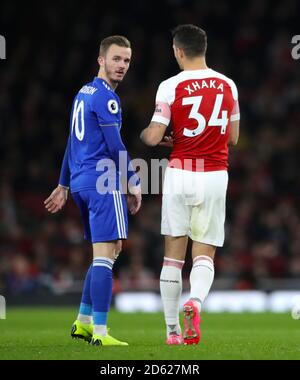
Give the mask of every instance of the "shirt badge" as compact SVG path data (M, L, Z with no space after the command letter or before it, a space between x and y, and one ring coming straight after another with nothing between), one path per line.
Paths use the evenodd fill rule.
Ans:
M117 101L113 99L112 99L110 100L109 100L107 105L108 109L111 112L109 113L115 114L117 113L119 109Z

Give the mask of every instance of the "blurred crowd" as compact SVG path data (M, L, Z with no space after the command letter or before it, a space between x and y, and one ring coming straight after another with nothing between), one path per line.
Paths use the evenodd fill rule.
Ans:
M300 62L291 58L292 36L297 33L298 0L275 1L261 0L244 2L171 0L160 1L159 5L149 1L118 1L108 5L95 1L82 2L74 1L41 3L37 2L15 3L7 0L0 3L0 33L6 37L7 59L0 62L0 290L0 294L26 294L78 292L92 256L91 248L83 239L83 231L78 211L70 198L64 211L54 216L47 215L42 203L57 184L69 128L69 114L73 98L80 87L91 80L97 73L97 55L101 39L112 34L124 34L132 41L133 61L126 78L117 91L121 98L123 110L123 139L132 157L148 159L168 157L167 148L146 148L139 140L140 131L148 124L152 115L156 90L161 81L177 73L178 68L173 57L170 29L178 24L193 23L205 29L208 35L207 65L231 77L238 86L241 112L241 133L239 145L230 149L230 163L225 246L216 253L216 282L235 289L254 289L259 287L262 279L300 279L300 177L298 173L300 160ZM129 237L115 266L115 290L158 290L160 269L163 258L163 239L160 235L160 195L146 195L139 215L130 218ZM191 263L189 255L183 271L186 287Z

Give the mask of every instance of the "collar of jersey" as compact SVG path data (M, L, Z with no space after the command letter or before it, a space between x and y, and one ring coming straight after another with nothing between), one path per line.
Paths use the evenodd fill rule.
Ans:
M95 81L99 84L101 83L103 85L111 91L114 92L114 91L110 85L108 84L109 83L102 78L96 77L95 76L94 81Z

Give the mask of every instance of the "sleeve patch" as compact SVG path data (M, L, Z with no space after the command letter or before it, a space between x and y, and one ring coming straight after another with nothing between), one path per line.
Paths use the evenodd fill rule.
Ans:
M155 113L154 111L154 116L162 117L169 120L171 119L171 113L170 106L166 103L159 101L157 101L156 104Z
M111 114L115 114L118 113L119 109L118 102L116 100L112 99L108 101L107 105L108 109Z

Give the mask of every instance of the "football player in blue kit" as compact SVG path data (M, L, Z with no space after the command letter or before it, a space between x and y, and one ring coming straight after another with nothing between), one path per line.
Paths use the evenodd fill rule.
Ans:
M120 100L114 90L123 79L129 67L131 59L131 45L127 38L120 36L111 36L102 40L98 59L99 67L98 76L91 82L82 87L76 96L73 103L70 124L70 132L61 170L58 186L45 201L45 207L51 213L55 213L63 208L67 200L69 188L81 214L84 225L85 237L93 244L93 261L86 275L83 290L79 313L72 327L71 337L84 339L94 345L129 345L112 337L107 330L107 318L112 296L112 270L114 262L122 247L122 239L127 239L128 231L127 206L131 214L137 213L141 205L141 191L140 180L134 170L120 135L120 130L122 121ZM126 198L121 183L121 177L127 180Z

